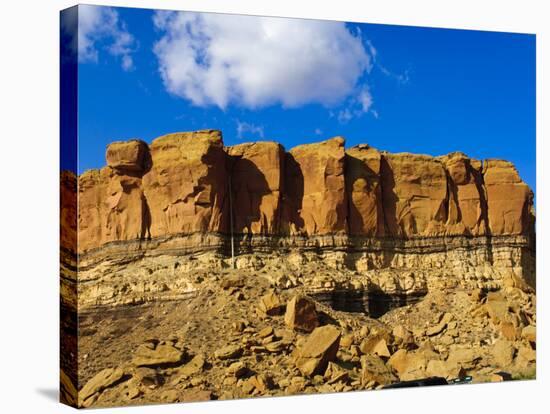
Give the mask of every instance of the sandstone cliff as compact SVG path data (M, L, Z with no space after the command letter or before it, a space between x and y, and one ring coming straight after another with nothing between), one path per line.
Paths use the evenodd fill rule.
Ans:
M286 268L291 275L322 263L340 273L324 281L302 281L315 291L335 295L352 281L368 292L375 290L392 295L420 295L429 290L457 286L491 289L506 285L535 287L535 260L533 194L510 162L496 160L478 161L458 152L438 157L405 153L391 154L364 144L345 150L343 138L338 137L319 143L302 145L287 151L275 142L256 142L224 147L220 131L206 130L194 132L170 134L156 139L149 145L139 140L112 143L106 150L107 166L85 172L77 178L68 174L62 174L62 245L78 252L79 280L95 281L79 287L92 303L141 300L168 292L177 296L185 295L191 289L188 281L178 279L179 270L222 268L232 265L230 241L234 243L235 265L240 268L266 269L273 264L276 274ZM133 272L124 286L110 277L109 265L117 275L116 260L123 260ZM106 275L100 286L98 270ZM76 241L76 214L78 218L78 245ZM75 211L76 190L79 204Z
M155 139L150 146L139 140L112 143L107 150L107 166L99 170L88 171L79 177L79 251L84 252L113 241L146 240L175 235L206 233L229 234L231 219L234 234L281 236L306 236L343 235L376 238L403 239L449 236L474 236L533 235L534 226L532 193L510 162L496 160L478 161L459 153L436 157L406 153L392 154L361 145L345 150L343 138L337 137L321 143L298 146L287 152L278 144L271 142L248 143L224 148L220 131L205 131L171 134ZM229 185L233 204L230 208Z

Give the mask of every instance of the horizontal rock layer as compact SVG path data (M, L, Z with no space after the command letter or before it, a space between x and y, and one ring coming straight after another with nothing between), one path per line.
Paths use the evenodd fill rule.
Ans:
M472 236L533 235L534 231L533 196L531 190L520 178L512 163L500 160L478 161L459 153L436 157L406 153L392 154L361 145L345 150L343 138L337 137L321 143L301 145L287 152L276 142L260 142L224 147L220 131L205 130L196 132L171 134L155 139L150 146L139 140L112 143L107 150L107 166L99 170L90 170L78 177L79 206L78 213L78 252L83 253L112 242L139 241L198 233L231 234L253 236L310 236L343 235L358 237L404 239L450 236ZM71 244L68 232L63 238Z
M345 150L343 138L337 137L321 143L302 145L287 152L275 142L256 142L224 147L220 131L207 130L167 135L156 139L150 145L138 140L113 143L107 149L107 167L88 171L77 178L68 173L62 174L62 247L78 255L79 281L91 280L81 287L89 305L130 300L145 300L164 285L156 283L167 275L167 285L177 281L171 271L160 270L161 279L154 277L156 285L147 285L150 278L135 280L136 297L120 298L118 284L107 283L120 266L150 261L162 263L168 257L181 257L181 266L199 267L200 257L209 257L204 268L221 269L230 265L231 239L236 254L235 267L260 269L275 265L294 269L307 268L310 260L323 262L331 269L350 270L349 279L368 274L365 291L370 292L372 286L385 294L416 295L457 283L466 288L497 288L509 283L535 285L535 257L533 195L510 162L495 160L477 161L457 152L441 157L381 152L365 144ZM74 291L74 261L65 273L67 290ZM184 283L166 291L169 297L189 294ZM338 296L341 287L318 288L311 286L314 292ZM78 208L74 207L78 190Z

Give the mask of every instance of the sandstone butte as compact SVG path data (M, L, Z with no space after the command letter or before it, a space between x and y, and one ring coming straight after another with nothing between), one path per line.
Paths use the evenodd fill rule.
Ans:
M106 150L106 166L98 170L88 170L76 178L66 171L61 177L62 219L61 241L63 247L84 257L102 247L143 250L157 248L186 249L190 246L226 246L230 233L239 241L237 247L287 245L368 247L380 244L397 247L437 239L485 240L491 243L507 238L528 248L534 241L533 193L523 181L512 163L500 160L478 161L458 152L438 157L406 153L392 154L362 144L345 150L343 137L336 137L323 142L298 146L288 151L276 142L256 142L224 147L221 131L203 130L165 135L156 139L149 145L140 140L111 143ZM78 208L74 205L78 191Z

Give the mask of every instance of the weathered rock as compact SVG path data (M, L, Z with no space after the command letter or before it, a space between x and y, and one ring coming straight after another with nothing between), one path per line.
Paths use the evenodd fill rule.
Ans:
M204 367L206 362L203 354L197 354L188 362L182 367L178 371L178 375L182 378L187 378L192 376L202 371Z
M215 357L222 360L228 359L232 359L240 357L242 355L243 351L242 347L238 345L227 345L215 351Z
M442 316L442 317L440 321L437 325L431 327L426 330L426 335L431 336L432 336L436 335L440 333L446 328L448 323L453 319L452 314L448 313L447 313Z
M134 357L132 361L134 365L138 367L143 366L148 366L150 367L168 365L176 365L181 363L184 356L185 356L185 352L178 349L169 343L161 343L163 342L157 344L151 343L140 345L135 352Z
M227 189L226 156L223 147L221 132L210 130L170 134L153 140L150 146L152 167L143 177L143 186L149 209L151 220L150 235L154 237L185 233L226 231L227 217L224 207Z
M108 368L101 371L89 380L79 392L78 394L80 405L86 407L87 405L87 400L95 394L101 392L105 389L110 387L119 382L125 377L125 372L121 369Z
M383 337L376 335L362 341L360 345L360 349L363 354L372 354L377 355L381 357L389 358L391 355L387 345L386 341Z
M283 218L282 229L283 233L293 235L301 234L310 235L319 235L346 232L347 199L346 198L344 174L344 138L338 137L320 143L303 145L295 147L286 154L285 165L285 196L283 200Z
M389 384L396 381L397 379L392 373L390 369L385 365L383 360L379 357L375 355L363 355L361 358L361 380L363 384L367 384L368 382L373 381L378 384L384 385Z
M296 366L305 376L313 376L318 374L322 375L325 371L329 362L335 360L339 345L341 333L337 328L331 325L316 328L308 337L303 346L296 348L295 352L293 356Z
M366 145L362 144L352 148L346 151L346 189L348 196L348 200L350 207L348 215L349 231L350 235L357 235L375 237L380 237L384 235L384 207L382 201L382 194L380 180L380 171L381 155L379 151Z
M248 234L277 234L279 230L280 204L283 179L283 173L285 153L281 145L274 142L259 142L242 144L226 148L229 156L229 168L231 172L231 181L233 197L233 208L234 232Z
M270 292L260 298L260 302L258 306L259 311L264 315L271 316L280 315L284 310L284 305L277 294L273 292Z
M517 171L512 163L500 160L488 160L484 163L483 170L483 178L487 193L488 214L490 230L492 234L528 234L534 231L533 224L534 217L533 208L533 193L526 184L522 182Z
M107 147L106 156L107 165L112 168L120 172L127 172L142 173L150 166L149 153L149 149L146 143L140 140L131 140L123 142L113 142Z
M452 234L457 234L482 235L486 234L488 226L488 214L486 194L483 184L482 167L481 162L470 159L463 154L456 152L440 158L444 164L448 174L448 183L449 201L447 216L447 222L448 232Z
M136 382L146 387L152 388L160 386L164 383L164 378L156 370L156 369L144 367L139 367L134 370L133 376Z
M381 162L380 173L383 190L382 195L387 234L395 237L434 236L445 234L446 230L447 212L446 208L447 198L447 180L445 170L441 162L432 157L405 153L401 154L390 154L384 153Z
M532 325L531 325L524 327L521 332L521 337L532 343L536 343L536 327Z
M315 302L311 299L302 295L296 295L287 304L285 316L285 323L289 328L300 331L311 332L319 325Z
M515 349L510 341L506 340L497 340L493 346L492 352L494 360L498 366L503 367L508 367L512 364L515 352Z

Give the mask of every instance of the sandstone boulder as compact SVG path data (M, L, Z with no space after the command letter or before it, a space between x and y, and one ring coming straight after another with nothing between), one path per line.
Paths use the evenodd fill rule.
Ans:
M325 326L316 328L308 337L305 342L301 347L296 348L293 356L296 366L304 376L323 375L329 362L335 360L338 351L341 334L340 330L330 324Z
M85 407L88 405L87 400L94 396L94 394L103 392L101 391L112 386L124 379L125 373L121 368L108 368L99 372L87 382L79 392L78 396L79 396L80 405Z
M504 368L508 367L512 364L515 353L515 348L509 340L497 340L493 346L492 351L493 357L495 362L499 367Z
M136 349L133 360L133 364L138 367L149 367L180 364L185 354L185 352L178 349L170 343L159 342L157 345L154 341L141 345Z
M279 297L274 291L268 293L260 298L260 302L258 306L258 309L262 315L271 316L280 315L284 310L284 303L282 303Z
M119 172L132 173L142 173L146 168L150 167L149 153L149 149L146 143L140 140L128 140L130 141L118 142L113 142L107 147L106 156L107 165L115 170Z
M381 358L375 355L363 355L361 358L361 380L362 384L366 384L372 381L380 385L385 385L396 381L397 379Z
M311 332L319 325L315 302L311 299L302 295L296 295L287 304L285 316L285 323L290 328L298 331Z

